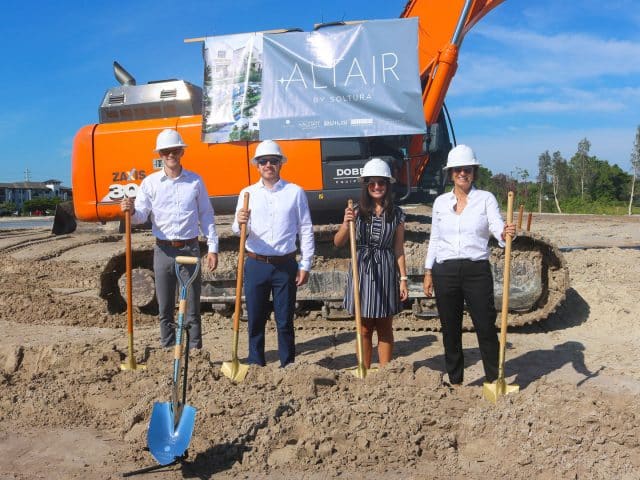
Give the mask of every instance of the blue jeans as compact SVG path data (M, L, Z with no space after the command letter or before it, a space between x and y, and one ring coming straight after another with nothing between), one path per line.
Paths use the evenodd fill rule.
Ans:
M252 258L247 258L244 268L244 287L248 318L249 350L248 364L265 365L265 327L269 312L269 296L273 295L273 307L278 335L278 349L281 368L293 362L295 358L295 344L293 320L297 287L295 281L298 268L296 260L291 259L279 264L266 263Z

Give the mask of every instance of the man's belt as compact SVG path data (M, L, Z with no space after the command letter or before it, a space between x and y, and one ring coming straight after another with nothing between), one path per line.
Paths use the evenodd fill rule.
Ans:
M295 259L296 255L295 251L285 255L279 256L265 256L257 254L253 252L247 251L246 254L249 257L258 261L273 264L280 264L292 259Z
M190 239L184 240L168 240L156 239L156 244L162 246L168 246L176 248L182 248L188 245L193 245L198 243L198 237Z

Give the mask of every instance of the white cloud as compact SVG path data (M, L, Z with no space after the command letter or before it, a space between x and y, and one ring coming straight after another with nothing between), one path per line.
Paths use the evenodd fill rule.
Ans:
M566 86L574 83L604 78L635 75L640 74L640 63L634 60L640 58L640 42L610 39L584 33L570 33L546 35L527 30L517 30L494 26L480 28L471 32L461 50L459 71L453 81L450 94L454 96L508 89L559 85ZM474 39L483 44L483 51L489 49L500 53L496 54L479 53L473 44Z
M543 90L538 93L542 95L531 94L527 95L531 100L503 100L489 105L475 104L471 106L459 106L454 110L457 118L484 116L489 117L526 113L548 114L553 113L595 113L600 114L621 112L629 109L631 105L640 103L640 88L628 87L621 88L607 88L595 90L588 90L569 88L554 90ZM456 105L461 102L453 101L450 106Z
M480 116L487 117L511 114L530 113L564 113L595 112L599 113L621 111L625 106L623 103L602 101L591 103L569 102L546 100L544 101L517 102L506 105L469 107L458 108L456 111L456 117L465 117Z

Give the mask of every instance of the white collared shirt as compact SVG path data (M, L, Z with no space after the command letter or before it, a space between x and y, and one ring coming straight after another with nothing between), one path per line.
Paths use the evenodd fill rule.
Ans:
M149 175L142 181L135 200L135 210L132 216L132 223L144 223L150 217L152 224L152 232L155 237L162 240L185 240L199 237L200 229L207 239L208 253L218 253L218 238L215 226L215 214L205 187L200 176L183 168L181 174L176 178L171 178L162 170Z
M431 269L435 262L440 263L446 260L455 259L486 260L491 255L487 244L492 233L502 248L505 244L501 237L504 227L504 223L499 211L499 207L495 197L492 193L472 187L467 199L467 204L459 216L454 210L457 200L453 192L444 193L436 198L433 206L431 232L425 263L425 269Z
M249 202L250 215L247 227L246 249L256 254L267 256L281 256L296 251L296 235L300 238L301 259L299 263L299 268L306 271L310 271L315 248L314 243L313 229L306 195L303 189L297 185L285 181L281 179L269 190L261 180L256 183L245 188L239 193L236 215L232 228L235 234L240 234L240 227L237 221L237 212L242 208L244 192L248 191L250 195Z

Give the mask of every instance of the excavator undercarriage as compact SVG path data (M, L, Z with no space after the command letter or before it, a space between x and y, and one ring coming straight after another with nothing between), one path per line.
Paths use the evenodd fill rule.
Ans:
M549 241L536 233L521 231L513 242L512 248L509 326L520 326L544 320L562 304L569 286L568 268L561 251ZM325 322L337 327L352 328L352 318L342 307L346 278L350 263L348 248L338 249L332 243L338 224L315 225L316 254L308 284L298 290L297 299L298 327L316 327ZM423 205L407 205L407 213L405 251L410 294L403 311L394 319L394 328L399 329L422 330L439 330L440 324L434 298L427 298L422 291L424 259L429 238L429 214L408 213L415 210L422 212L430 210ZM203 272L202 303L230 319L235 301L236 271L238 251L238 238L232 235L227 225L221 225L219 268L214 272ZM148 232L140 231L134 234L134 305L144 311L151 312L156 309L152 268L153 256L153 238ZM101 275L100 296L107 301L109 310L114 313L125 310L124 251L111 258ZM491 260L494 279L495 304L498 311L502 303L502 291L504 252L495 242L491 242ZM471 320L465 318L465 329L472 329ZM202 243L202 252L206 251L206 246Z

